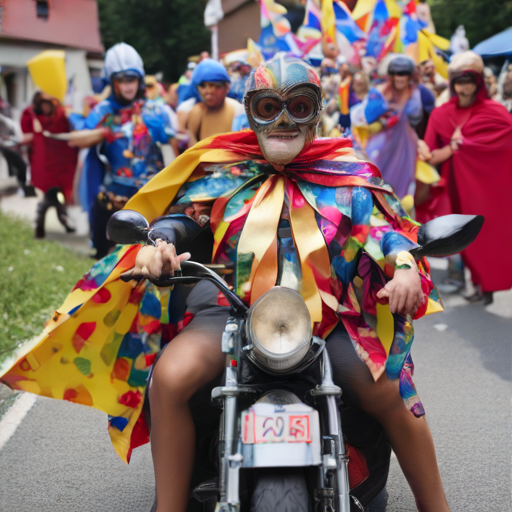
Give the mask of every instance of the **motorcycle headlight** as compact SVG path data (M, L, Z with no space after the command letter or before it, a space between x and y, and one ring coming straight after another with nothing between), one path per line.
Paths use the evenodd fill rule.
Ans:
M275 287L270 290L260 297L250 309L247 324L247 333L254 347L254 355L260 363L269 369L276 372L285 372L291 370L300 363L309 350L312 337L312 324L310 314L302 297L295 291L282 287Z

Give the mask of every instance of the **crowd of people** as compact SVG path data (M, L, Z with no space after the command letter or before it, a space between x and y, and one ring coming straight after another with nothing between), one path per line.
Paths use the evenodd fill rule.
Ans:
M21 117L22 143L30 147L31 183L44 194L37 212L36 237L44 237L44 213L54 205L67 232L72 230L65 208L77 197L88 212L92 242L98 262L76 286L62 310L56 313L35 350L47 350L35 360L56 370L38 373L45 395L93 405L105 388L94 384L103 378L114 387L113 404L97 406L110 413L109 429L119 454L127 461L133 448L149 440L142 413L143 391L148 377L153 453L159 510L185 510L195 436L188 402L192 395L223 372L225 357L219 346L229 311L218 299L217 291L196 286L185 297L165 289L162 276L170 274L191 255L160 239L155 246L115 246L105 233L110 216L124 207L140 212L165 235L169 216L175 224L185 217L194 222L179 224L185 238L210 229L205 249L192 255L229 270L226 278L248 305L276 284L301 292L312 318L314 333L326 339L336 381L355 389L361 407L382 423L422 511L448 511L429 428L412 380L412 319L442 309L426 260L413 258L418 224L448 213L483 215L486 220L478 239L462 256L477 290L467 299L491 303L494 292L512 288L512 268L507 260L512 251L512 233L503 217L512 180L512 117L510 111L512 72L507 67L495 81L479 56L468 50L452 57L447 81L438 75L431 60L418 65L406 55L390 55L382 63L366 60L358 70L342 59L325 58L316 69L302 60L280 52L269 61L252 65L245 59L216 62L205 52L189 63L180 81L167 87L145 72L141 57L134 48L122 42L109 49L105 57L105 89L98 98L89 99L85 114L69 114L57 100L39 92ZM68 359L47 356L54 338L75 357L78 352L89 366L62 370ZM28 365L15 365L1 377L14 388L30 376ZM388 345L379 328L379 310L385 302L394 332ZM73 373L73 386L65 390L58 378ZM159 357L164 362L154 367L156 353L172 339ZM153 284L134 284L130 279L149 279ZM190 313L187 322L175 312ZM20 169L20 181L27 185Z
M488 249L493 240L501 238L499 224L502 202L495 199L510 180L506 164L512 108L512 65L504 66L497 78L477 54L467 51L453 56L448 79L443 79L430 59L417 64L405 55L391 54L378 64L374 58L362 58L361 69L356 69L343 58L324 58L317 69L321 78L324 108L318 131L322 137L350 137L359 156L376 164L408 211L421 223L450 212L483 214L488 220L479 241L462 258L471 271L476 290L468 300L492 302L492 292L512 287L512 279L505 271L490 279L485 277L497 256ZM37 210L35 236L45 237L45 214L50 207L55 207L60 221L68 233L75 232L66 212L66 205L79 201L89 215L92 248L99 260L114 247L104 233L111 214L122 208L139 189L175 158L198 142L214 135L250 128L243 101L246 84L253 67L241 52L218 62L209 58L208 51L190 60L179 82L165 86L153 76L145 75L142 59L133 47L121 42L107 52L105 62L104 91L86 100L83 114L68 113L58 100L39 90L21 116L21 131L10 118L8 105L3 99L0 121L2 140L1 149L12 174L16 175L26 195L33 194L33 186L44 193ZM463 266L459 257L450 258L450 270L444 290L462 290L464 286ZM12 145L27 146L31 178L27 182L27 165ZM505 250L499 254L506 254L511 242L505 237Z

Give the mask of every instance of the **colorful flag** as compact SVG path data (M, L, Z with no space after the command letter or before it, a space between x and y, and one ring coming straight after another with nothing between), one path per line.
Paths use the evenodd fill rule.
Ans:
M416 11L416 5L415 0L410 0L404 10L403 15L399 23L400 37L401 41L405 48L409 45L418 42L418 32L426 26L426 23L419 20Z
M272 0L261 0L260 4L261 8L261 24L262 30L270 26L275 37L280 37L291 31L291 27L289 22L285 16L287 12L286 8Z
M322 13L319 1L317 0L307 0L305 11L305 16L304 21L302 26L306 28L321 31L321 23Z
M361 40L366 38L366 34L362 31L353 19L350 11L345 3L341 1L336 1L333 5L336 29L345 36L350 43L354 43L356 41Z
M381 49L381 50L377 58L378 61L381 61L388 53L393 51L395 47L397 41L398 31L398 19L392 18L394 25L392 26L389 34Z
M374 10L375 6L377 0L358 0L352 14L353 19L354 19L359 27L367 33L371 27L372 19L372 14Z
M390 46L390 36L392 37L393 28L397 23L397 18L390 18L389 12L385 0L377 0L373 11L371 14L372 23L368 35L368 39L366 51L366 56L378 58L388 52L384 49Z
M255 41L248 37L247 46L247 61L254 69L264 62L264 59L262 55L261 48Z
M258 42L261 47L263 55L266 59L271 58L277 51L288 51L286 44L283 49L281 42L284 36L291 33L291 27L289 22L284 15L287 13L286 8L277 3L273 0L260 0L261 16L261 30L260 37Z

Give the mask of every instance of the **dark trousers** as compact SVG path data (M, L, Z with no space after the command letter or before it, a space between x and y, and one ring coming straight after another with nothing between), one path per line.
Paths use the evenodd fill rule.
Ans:
M8 148L0 147L0 150L7 162L10 176L15 176L22 187L26 184L27 169L27 165L19 153Z
M98 260L107 255L109 251L116 244L106 238L106 230L108 221L115 211L114 209L109 210L105 202L100 200L97 196L90 212L90 221L91 239L93 247L95 248L97 252L95 256Z

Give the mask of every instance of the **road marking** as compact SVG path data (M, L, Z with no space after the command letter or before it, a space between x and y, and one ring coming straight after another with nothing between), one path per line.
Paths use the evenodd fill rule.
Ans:
M23 393L8 411L0 422L0 451L14 433L21 422L36 401L37 397L36 395L29 393Z

